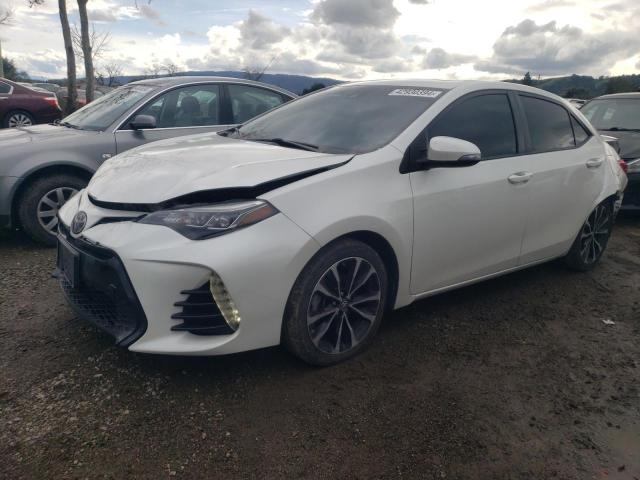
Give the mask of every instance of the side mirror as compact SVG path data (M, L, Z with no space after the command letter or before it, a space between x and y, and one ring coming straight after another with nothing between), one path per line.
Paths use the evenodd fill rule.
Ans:
M154 116L148 115L136 115L133 119L129 124L132 129L135 130L152 129L156 128L156 120Z
M428 146L427 160L423 163L430 167L459 167L475 165L481 160L481 154L480 150L475 144L458 138L442 136L438 136L431 139Z

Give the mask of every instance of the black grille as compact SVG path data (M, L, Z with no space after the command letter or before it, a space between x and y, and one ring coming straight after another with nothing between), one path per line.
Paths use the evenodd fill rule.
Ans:
M65 226L61 225L59 233L59 247L57 276L67 299L78 315L113 336L119 345L128 346L140 337L146 329L147 323L145 315L122 263L117 254L109 249L70 236ZM63 272L61 249L70 247L77 254L75 279L71 280Z
M174 305L182 308L181 312L173 314L171 319L182 320L181 324L172 327L172 331L187 331L194 334L201 335L225 335L232 334L233 330L228 326L214 300L208 282L196 289L180 291L180 293L188 297L184 300L176 302Z

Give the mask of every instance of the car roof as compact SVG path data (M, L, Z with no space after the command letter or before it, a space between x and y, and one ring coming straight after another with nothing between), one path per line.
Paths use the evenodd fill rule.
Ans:
M625 93L620 93L603 95L595 98L592 100L601 99L640 99L640 92L629 92Z
M550 92L537 88L511 82L480 80L445 80L423 79L391 79L389 80L371 80L339 84L338 87L354 85L382 85L395 86L399 88L405 87L414 88L431 88L448 90L461 89L470 92L477 90L489 90L493 89L508 90L513 90L540 95L556 99L561 98Z
M255 81L231 77L215 76L178 76L174 77L162 77L150 79L145 79L129 83L129 85L133 84L140 85L149 85L159 87L168 87L184 85L185 84L211 82L230 83L234 83L250 85L258 87L267 88L274 90L292 97L297 97L297 95L287 90L274 85Z

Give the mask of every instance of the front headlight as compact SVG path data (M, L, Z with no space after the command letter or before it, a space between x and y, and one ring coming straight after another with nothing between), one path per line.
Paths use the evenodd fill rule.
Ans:
M258 200L228 202L206 206L197 206L171 210L167 210L150 213L139 220L139 223L161 225L169 227L188 238L194 240L205 239L257 223L276 214L278 210L266 201Z
M640 173L640 159L636 159L632 161L627 162L627 173Z

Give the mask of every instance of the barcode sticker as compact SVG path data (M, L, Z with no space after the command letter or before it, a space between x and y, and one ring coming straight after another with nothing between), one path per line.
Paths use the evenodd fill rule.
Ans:
M392 91L387 95L394 96L410 96L415 97L436 98L443 93L442 91L430 89L416 88L400 88Z

